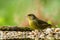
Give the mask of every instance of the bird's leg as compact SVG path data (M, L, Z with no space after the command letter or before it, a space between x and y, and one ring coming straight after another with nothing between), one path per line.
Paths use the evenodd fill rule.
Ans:
M44 33L44 31L43 30L39 30L40 33Z

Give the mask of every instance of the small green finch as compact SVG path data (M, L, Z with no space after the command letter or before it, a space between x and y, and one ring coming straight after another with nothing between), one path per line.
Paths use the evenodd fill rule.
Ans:
M27 16L29 24L31 29L36 30L34 29L43 30L44 29L52 26L53 25L49 24L46 22L42 20L40 20L33 14L28 14Z

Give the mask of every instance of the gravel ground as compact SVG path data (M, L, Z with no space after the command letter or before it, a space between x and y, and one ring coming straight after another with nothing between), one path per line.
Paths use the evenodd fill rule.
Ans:
M16 31L16 29L14 29L11 31L10 29L10 32L8 28L8 30L6 30L6 26L4 30L6 31L1 30L0 33L0 39L9 40L60 40L60 28L48 28L41 31L42 30L33 30L29 29L27 32L27 29L25 29L22 31L20 30L22 29L20 29ZM14 28L16 28L15 26ZM24 32L24 30L25 30L25 31Z

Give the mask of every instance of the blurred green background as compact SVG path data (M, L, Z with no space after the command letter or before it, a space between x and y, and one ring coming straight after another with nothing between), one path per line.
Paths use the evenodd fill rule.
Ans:
M0 0L0 26L15 26L15 25L18 25L22 23L22 21L24 21L25 20L25 16L30 8L32 10L34 9L35 11L37 5L34 3L35 1L39 1L40 3L38 4L43 5L42 7L43 7L43 11L42 11L42 14L47 18L47 16L52 17L54 20L58 22L58 25L60 25L60 0ZM47 14L48 14L48 15ZM47 16L46 15L47 15Z

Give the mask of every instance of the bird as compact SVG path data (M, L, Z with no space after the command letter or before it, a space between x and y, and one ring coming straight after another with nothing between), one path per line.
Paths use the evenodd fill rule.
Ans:
M27 19L29 23L30 28L34 30L37 29L38 30L42 30L48 28L49 28L53 25L47 23L47 22L37 18L34 14L28 14L27 17Z

